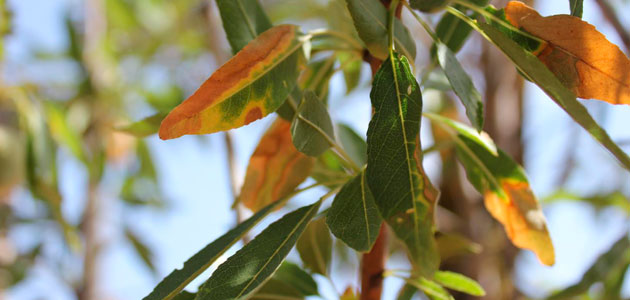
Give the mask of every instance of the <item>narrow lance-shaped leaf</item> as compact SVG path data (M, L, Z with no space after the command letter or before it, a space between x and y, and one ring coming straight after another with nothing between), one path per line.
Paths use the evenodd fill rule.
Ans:
M475 130L464 125L437 115L425 114L432 120L451 132L456 143L457 156L464 166L469 180L473 185L484 197L486 208L504 227L508 236L516 246L531 250L537 255L540 261L546 265L553 265L555 260L554 250L547 228L545 219L537 200L530 187L523 169L506 154L495 146L485 133L479 134Z
M217 4L221 17L223 25L227 38L234 53L236 53L248 44L251 40L255 39L258 35L272 27L272 24L257 0L217 0Z
M609 273L615 272L617 268L630 262L630 238L629 240L627 231L621 238L616 241L608 251L599 256L593 264L584 274L579 282L569 287L550 296L547 300L565 299L572 298L588 291L593 284L606 278Z
M153 262L153 254L150 248L132 231L127 227L125 230L125 236L129 242L144 264L150 269L153 274L157 274L155 266Z
M223 263L217 269L208 280L200 288L196 300L243 299L267 279L278 267L291 250L311 219L315 216L322 201L318 201L311 205L300 208L286 215L279 220L273 223L246 245Z
M299 151L310 156L318 156L331 147L334 140L334 134L332 122L325 105L320 101L315 93L311 91L305 91L302 102L299 107L296 115L291 125L291 131L293 143Z
M367 145L365 139L358 134L351 128L347 125L343 124L338 124L337 129L339 139L343 147L350 157L357 165L362 166L367 163Z
M139 121L123 126L116 128L116 130L123 132L128 133L136 137L141 138L147 137L157 133L159 129L161 121L166 117L167 113L157 113Z
M422 109L422 95L406 58L393 52L389 59L383 63L374 78L373 86L370 96L374 110L374 114L368 128L367 143L368 162L366 176L369 187L372 192L377 206L386 222L391 226L397 237L405 243L411 260L416 270L427 276L432 276L440 261L433 236L434 232L434 208L437 200L427 186L428 180L420 169L422 160L421 153L415 150L420 148L417 138L420 130L420 121Z
M560 80L566 87L575 93L578 97L588 99L594 98L614 104L625 104L630 105L630 59L620 50L618 46L612 43L592 25L575 16L561 15L543 17L530 7L521 2L510 1L505 9L506 18L515 26L522 29L548 42L541 52L537 53L538 57Z
M291 139L290 123L279 117L265 133L261 139L249 162L239 198L240 202L253 211L257 210L288 195L308 177L314 164L314 159L299 152L294 146Z
M466 110L466 114L473 125L480 132L483 128L483 105L480 94L475 87L471 79L450 49L445 45L439 42L437 44L437 53L438 61L450 83L453 89L463 104Z
M372 55L377 58L384 60L388 57L388 33L387 24L388 14L387 10L379 0L346 0L346 4L354 22L355 27L359 35ZM415 59L416 51L415 43L405 26L400 20L396 19L394 25L394 42L396 49L411 60Z
M284 102L295 85L295 81L304 58L301 48L303 41L296 26L290 25L280 25L267 30L251 42L210 76L194 94L170 112L162 122L159 132L160 139L172 139L188 134L207 134L239 127L246 125L265 116L274 111Z
M442 286L435 282L422 277L419 278L407 280L407 283L411 284L423 292L429 299L434 300L455 300L450 293L442 287Z
M570 11L571 15L580 18L582 18L583 10L583 0L569 0L570 7Z
M325 218L319 218L309 223L303 234L297 242L297 250L305 266L313 272L321 274L326 276L332 255L332 240L326 223Z
M372 193L367 184L365 176L365 171L361 173L344 185L336 196L327 214L327 224L333 234L352 248L358 251L369 251L376 241L382 221L382 219L374 201Z
M306 296L318 295L318 287L312 276L295 264L285 261L280 266L275 272L272 277L261 286L250 299L258 300L271 299L302 299Z
M415 9L417 9L423 12L429 12L427 13L434 12L439 11L439 10L444 8L448 3L450 1L444 0L410 0L410 6Z
M246 233L273 210L277 206L278 202L269 205L258 212L202 249L185 262L183 268L175 270L162 280L149 295L142 300L166 300L171 299L180 293L184 289L187 284L201 274L205 270Z
M438 23L435 28L435 32L438 38L451 49L452 52L457 53L464 44L470 34L472 27L455 16L449 13L445 13ZM465 0L479 6L485 6L488 2L488 0ZM455 5L456 8L463 11L465 8L460 5ZM432 54L436 52L435 44L431 51ZM477 15L473 13L468 15L473 18Z
M461 274L453 272L447 271L439 271L435 273L434 280L438 283L447 288L464 293L475 296L484 296L485 292L483 288L474 280Z
M487 38L506 54L516 65L519 70L535 83L563 109L579 124L585 129L599 142L613 154L625 168L630 170L630 157L616 144L612 140L605 130L600 127L591 116L583 105L577 101L575 96L572 92L565 88L555 75L548 70L535 56L524 50L517 44L504 34L492 26L482 23L474 26L478 30Z

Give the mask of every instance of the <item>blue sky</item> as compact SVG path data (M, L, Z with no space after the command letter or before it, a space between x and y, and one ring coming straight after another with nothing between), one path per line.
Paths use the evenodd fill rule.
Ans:
M104 252L101 277L104 290L115 299L139 299L146 295L162 277L175 268L179 268L186 259L234 225L234 215L229 209L229 193L221 135L210 135L205 143L191 136L165 142L153 137L147 139L155 158L163 187L171 206L169 211L140 210L123 212L119 204L112 202L107 205L106 224L112 224L106 233L111 243ZM541 266L531 253L523 252L518 259L519 271L516 276L520 286L535 296L576 281L596 257L627 229L628 223L623 214L610 209L598 215L585 205L560 203L546 207L545 211L556 249L557 263L552 268ZM575 127L568 116L535 86L528 84L526 88L526 125L524 136L530 144L526 156L526 167L535 193L541 197L553 192L556 166L563 161L552 149L561 149ZM8 0L15 13L14 35L8 40L8 60L16 73L7 72L2 76L11 83L14 76L39 76L40 67L29 66L24 50L33 45L52 51L61 51L66 43L63 33L63 15L69 5L79 5L83 1L69 0ZM579 172L569 185L581 192L606 189L614 181L590 180L585 176L605 178L609 174L623 174L621 180L629 180L628 173L619 173L619 168L609 154L579 128ZM333 118L350 124L360 133L366 132L370 112L368 97L369 90L363 89L352 94L348 102L335 101L343 96L342 77L334 76L331 93L332 105L336 107ZM9 299L71 299L70 292L61 287L50 266L39 266L29 280L9 292ZM154 278L114 229L120 222L132 222L156 253L156 265L161 277ZM590 101L585 104L611 133L613 139L629 139L628 122L630 106L612 108L604 103ZM70 218L81 208L84 182L79 181L84 172L78 163L71 163L62 167L62 191L66 199L64 211ZM233 131L237 148L238 168L241 175L261 133L271 123L269 118ZM585 1L585 20L594 24L612 41L619 44L619 39L609 26L605 25L593 1ZM537 7L543 15L567 13L569 1L537 1L542 4ZM316 192L299 195L294 205L311 202L320 194ZM392 279L387 281L386 294L392 296L400 282ZM339 277L338 282L353 282L354 278ZM427 161L429 170L435 167L435 162ZM626 282L625 295L630 295L630 287ZM194 287L202 282L198 279L189 286ZM24 243L28 243L28 237L18 237ZM401 264L394 258L392 265ZM206 278L211 273L207 272L201 278ZM48 66L47 70L54 70L54 66Z

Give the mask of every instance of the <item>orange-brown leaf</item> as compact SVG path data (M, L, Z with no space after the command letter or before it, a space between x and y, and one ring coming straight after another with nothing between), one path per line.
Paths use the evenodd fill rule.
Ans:
M546 265L553 265L555 261L555 257L551 239L546 226L545 218L536 199L527 183L520 181L505 179L500 182L505 193L508 199L504 199L489 189L484 196L486 207L493 217L503 224L507 234L513 244L521 248L528 249L534 252L542 263Z
M538 55L539 59L560 79L563 84L581 98L602 100L614 104L630 104L630 61L627 56L592 25L576 17L568 15L558 15L543 17L530 7L518 1L510 1L505 9L506 18L514 25L548 42L547 46Z
M253 211L257 211L263 207L288 195L301 183L308 177L314 164L314 159L303 154L296 149L292 143L290 129L291 123L279 117L262 137L255 151L250 159L240 197L240 201L247 207Z
M164 139L172 139L188 134L204 134L222 131L246 125L265 116L274 111L282 104L294 86L304 56L299 50L302 44L297 27L292 25L280 25L265 31L252 41L209 77L195 93L169 113L167 117L162 121L159 131L159 138Z

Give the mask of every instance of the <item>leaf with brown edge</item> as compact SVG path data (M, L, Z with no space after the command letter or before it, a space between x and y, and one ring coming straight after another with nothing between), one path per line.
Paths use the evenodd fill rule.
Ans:
M303 154L296 149L292 142L290 128L291 123L279 117L262 137L249 162L239 199L244 205L253 211L257 211L263 207L288 195L301 183L308 177L314 164L314 159Z
M545 218L534 194L531 189L524 171L519 165L506 154L495 146L493 142L485 132L479 133L474 129L462 124L435 114L425 113L426 117L449 133L455 143L457 156L466 170L467 177L473 186L484 196L485 206L492 216L503 225L509 238L515 246L533 251L544 265L553 265L555 261L554 248L546 224Z
M630 105L630 59L620 50L618 46L612 43L592 25L575 16L559 15L544 17L530 7L518 1L510 1L505 8L506 19L515 26L549 43L536 55L560 80L563 84L581 98L602 100L614 104L625 104Z
M278 25L264 32L246 46L231 59L212 74L193 95L172 110L166 118L162 121L159 132L159 137L164 140L176 138L188 134L207 134L244 126L273 112L284 102L295 85L295 79L299 75L300 67L304 61L304 56L301 50L303 41L296 25Z

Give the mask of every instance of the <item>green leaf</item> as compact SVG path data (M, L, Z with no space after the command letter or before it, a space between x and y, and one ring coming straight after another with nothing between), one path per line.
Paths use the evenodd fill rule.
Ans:
M327 214L327 224L333 234L352 248L358 251L369 251L372 247L378 236L382 219L374 201L373 195L367 185L365 175L365 171L361 173L345 184L336 196Z
M599 126L581 103L576 100L576 96L563 85L558 79L537 57L526 51L508 37L490 25L481 23L477 27L484 35L507 55L516 65L519 70L535 83L579 124L585 129L600 143L613 154L626 169L630 170L630 158L610 137L605 130Z
M583 0L569 0L570 8L570 14L579 18L582 18L583 12Z
M312 271L323 275L327 275L327 271L332 257L332 241L328 227L327 228L325 218L319 218L309 223L304 232L297 242L297 250L305 266Z
M421 278L408 280L407 282L413 285L419 289L427 296L432 300L454 300L450 293L441 286L433 281L427 279L422 277Z
M125 236L130 243L133 247L136 253L140 257L142 261L152 272L152 273L157 274L156 268L153 263L153 254L150 248L144 244L144 242L133 232L127 227L125 230Z
M372 90L370 94L374 114L368 128L367 139L368 163L366 173L368 185L373 194L376 204L385 220L392 228L397 237L405 243L412 263L423 275L431 276L439 264L439 257L434 239L434 222L433 217L436 198L431 195L428 178L423 176L421 153L416 151L420 148L419 136L422 107L422 95L406 58L393 52L381 66L374 78Z
M247 299L258 300L281 299L289 299L291 300L304 299L304 297L299 291L289 284L273 277L269 279L250 297Z
M399 300L412 300L414 295L417 293L418 289L412 285L408 283L405 283L399 292L396 299Z
M423 12L428 12L428 13L437 11L443 8L451 1L445 0L410 0L410 6L415 9L417 9Z
M115 128L119 131L125 132L137 137L142 138L150 136L157 133L159 129L161 121L166 117L167 113L157 113L153 115L139 121L121 127Z
M435 273L434 280L436 282L447 288L464 293L475 296L485 296L485 292L483 288L474 280L461 274L453 272L447 271L439 271Z
M198 276L204 271L247 232L272 211L281 201L271 204L260 210L254 215L220 237L202 249L185 262L183 268L175 270L162 280L149 295L144 298L144 300L165 300L170 299L177 295L191 281Z
M269 280L265 282L261 288L257 290L255 294L249 299L257 299L261 300L266 299L303 299L305 296L318 295L317 284L312 277L298 266L292 263L284 261L281 265Z
M318 295L318 288L317 284L310 274L305 271L295 264L284 261L281 265L275 273L274 272L273 278L277 279L284 282L288 284L299 291L302 296Z
M346 4L354 22L355 27L359 35L372 55L377 58L384 60L388 57L388 35L387 24L388 14L387 10L379 0L346 0ZM416 51L415 43L404 24L399 20L395 18L394 29L394 43L397 50L411 60L415 59Z
M622 192L616 191L608 193L596 194L585 196L563 190L559 190L541 200L542 202L549 203L553 203L563 201L579 201L587 203L597 210L600 211L612 207L616 207L628 215L630 215L630 201Z
M173 298L173 300L194 300L196 296L196 293L192 293L185 291L183 291Z
M486 208L504 227L509 238L516 246L533 251L544 265L552 265L556 261L552 242L547 229L544 216L536 198L530 187L524 171L518 164L502 151L496 148L485 132L478 133L473 129L462 124L441 116L428 113L424 113L426 117L441 127L452 136L455 143L457 156L466 170L467 177L473 186L483 195Z
M74 156L83 163L87 162L79 134L73 130L73 127L66 121L66 115L62 109L52 102L45 102L46 113L51 134L56 141L58 143L67 147Z
M554 294L547 298L548 300L565 299L573 297L587 292L594 283L599 282L606 278L611 272L615 272L619 266L623 266L630 263L630 239L628 239L628 233L624 233L622 237L614 243L612 247L605 253L603 253L585 273L579 282L565 289Z
M276 269L284 259L305 229L310 220L314 217L322 201L318 201L311 205L300 208L284 216L279 220L271 224L250 242L228 259L225 263L221 264L208 280L200 288L196 300L206 299L210 300L217 299L243 299L267 279Z
M340 67L343 73L345 83L346 87L346 95L356 89L359 84L361 75L362 64L363 60L354 53L346 52L338 52L337 57L340 63Z
M449 13L445 13L435 27L435 32L438 38L451 49L452 52L457 53L462 47L470 34L472 27L455 16ZM469 0L466 2L470 2L479 6L485 6L488 2L488 0ZM454 5L458 10L462 11L466 10L462 5ZM477 14L475 13L468 15L472 18L475 18ZM432 49L431 53L436 53L435 44Z
M437 53L438 61L455 92L465 107L468 118L477 130L480 131L483 129L483 115L484 117L483 106L481 96L475 87L471 79L459 62L451 50L445 45L438 42L437 45Z
M341 143L343 147L350 157L357 165L362 166L367 163L367 144L363 137L358 134L351 128L347 125L343 124L339 124L337 127L338 136Z
M291 124L291 131L293 143L298 150L310 156L318 156L331 147L334 142L334 134L332 122L329 115L326 107L318 98L316 94L311 91L306 91L301 104L298 109L298 113Z
M299 84L302 89L307 90L314 91L318 98L321 99L325 104L328 94L329 81L335 70L335 56L331 56L324 59L316 60L309 62L306 70L300 75Z
M257 0L216 0L219 10L226 35L234 54L239 51L252 40L256 38L261 33L272 27L272 24Z

